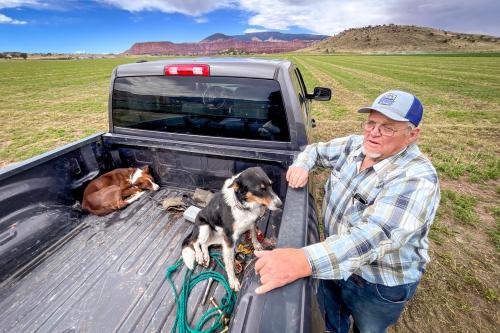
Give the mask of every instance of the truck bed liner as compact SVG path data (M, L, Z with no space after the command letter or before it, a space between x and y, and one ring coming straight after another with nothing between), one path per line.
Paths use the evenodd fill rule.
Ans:
M156 192L145 195L128 207L105 217L85 216L84 220L59 248L34 268L2 283L0 290L0 332L97 332L170 331L176 312L174 298L170 285L165 279L166 268L173 264L180 256L180 245L183 239L192 228L192 224L184 220L181 214L168 213L157 203L166 198L191 193L185 189L163 188ZM212 305L199 306L207 282L203 281L193 290L189 304L188 316L195 322ZM178 290L184 274L185 268L175 275L175 283ZM216 299L220 299L225 292L222 287L214 284Z

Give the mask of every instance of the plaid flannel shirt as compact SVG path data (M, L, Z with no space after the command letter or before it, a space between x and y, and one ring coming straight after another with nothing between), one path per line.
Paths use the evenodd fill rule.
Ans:
M392 286L404 284L418 281L430 259L428 255L428 234L438 206L440 195L437 174L431 163L420 151L416 144L412 144L399 153L389 157L362 171L358 172L364 157L362 136L354 135L326 142L309 145L297 158L293 165L301 167L309 171L316 166L331 168L332 172L326 184L323 205L323 212L326 240L303 248L311 265L313 277L324 279L347 279L352 274L357 274L369 282Z

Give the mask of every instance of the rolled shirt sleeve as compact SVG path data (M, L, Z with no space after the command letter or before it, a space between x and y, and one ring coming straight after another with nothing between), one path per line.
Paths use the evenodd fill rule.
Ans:
M293 166L297 166L309 171L316 167L320 167L331 168L347 147L351 146L349 144L352 139L351 137L344 137L332 140L328 142L321 142L308 145L304 151L300 153L295 161L294 160Z

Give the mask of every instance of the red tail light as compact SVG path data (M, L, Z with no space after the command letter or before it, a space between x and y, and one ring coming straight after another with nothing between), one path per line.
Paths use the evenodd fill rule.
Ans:
M175 64L166 66L165 67L164 75L168 76L209 76L210 73L209 66L204 64Z

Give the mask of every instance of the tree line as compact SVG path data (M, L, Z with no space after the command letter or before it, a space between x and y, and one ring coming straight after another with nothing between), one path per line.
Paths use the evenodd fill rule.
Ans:
M21 58L26 59L28 58L28 54L23 52L0 52L0 59L4 59Z

